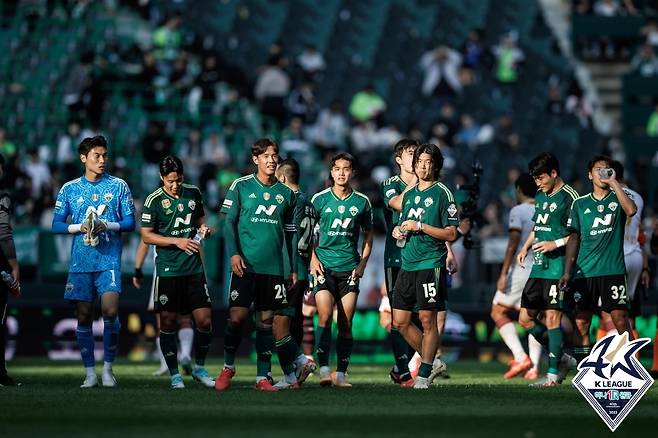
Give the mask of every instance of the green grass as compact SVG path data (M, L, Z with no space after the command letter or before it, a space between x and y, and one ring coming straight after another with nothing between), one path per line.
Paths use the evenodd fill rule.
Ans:
M301 390L266 394L251 390L255 368L250 364L241 364L230 390L220 394L186 378L186 390L174 392L168 388L168 378L151 377L155 364L118 363L114 368L121 388L84 390L77 388L83 377L79 363L54 363L43 360L19 359L10 364L11 374L25 383L21 388L0 388L0 437L39 436L108 436L125 438L132 436L187 437L191 436L340 437L446 436L521 437L577 437L610 435L609 430L570 383L543 390L527 388L527 382L520 378L504 381L501 376L504 369L502 365L465 362L449 365L452 379L438 380L429 391L414 391L397 387L388 381L388 367L355 365L350 368L351 389L320 388L315 377L311 377ZM654 436L658 419L658 386L650 390L617 430L614 436L631 436L635 438ZM219 371L220 362L212 361L208 367L212 374Z

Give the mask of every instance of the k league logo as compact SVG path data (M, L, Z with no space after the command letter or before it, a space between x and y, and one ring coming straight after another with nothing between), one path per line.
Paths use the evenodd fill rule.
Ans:
M642 366L635 355L641 348L650 343L650 339L644 338L629 341L627 333L610 335L598 341L587 358L583 359L578 366L579 371L572 383L584 397L610 429L613 433L649 389L653 383L653 379Z

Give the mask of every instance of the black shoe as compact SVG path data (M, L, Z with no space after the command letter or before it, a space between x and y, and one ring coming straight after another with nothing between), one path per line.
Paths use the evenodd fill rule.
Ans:
M389 373L390 380L394 383L399 385L401 382L401 380L400 373L395 371L394 368L392 368Z
M19 387L17 386L22 386L22 383L16 381L7 375L0 377L0 386L14 386Z

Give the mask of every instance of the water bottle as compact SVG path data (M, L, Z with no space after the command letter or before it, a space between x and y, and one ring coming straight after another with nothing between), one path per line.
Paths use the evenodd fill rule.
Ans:
M5 271L1 271L0 274L1 277L3 282L5 282L8 287L14 282L14 279L10 272ZM20 295L20 288L16 288L18 289L10 289L11 292L16 296Z
M537 266L541 266L544 269L548 269L548 261L545 255L541 252L533 249L533 264ZM533 242L533 247L538 243L541 241L537 238L535 238Z
M197 232L192 240L200 244L202 240L204 240L206 236L207 228L203 227L202 227L197 230ZM193 252L189 250L185 250L186 254L191 255L193 254Z
M400 231L400 233L405 237L402 239L396 240L396 245L398 248L402 248L405 247L406 243L406 237L407 233L405 232Z

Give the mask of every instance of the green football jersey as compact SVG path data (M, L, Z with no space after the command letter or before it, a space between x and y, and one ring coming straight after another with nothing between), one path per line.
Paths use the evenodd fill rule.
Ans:
M296 192L295 223L298 235L297 246L296 271L299 280L307 280L310 269L310 261L311 257L310 250L310 246L313 236L313 232L318 219L316 212L306 193L300 191Z
M571 186L564 184L560 189L549 195L539 190L535 197L535 211L533 216L535 239L539 241L553 241L565 237L569 234L567 226L572 203L579 195ZM529 278L558 279L562 276L564 264L565 246L536 257Z
M619 204L619 200L615 192L611 191L602 199L598 201L592 193L574 200L568 224L569 233L577 233L580 237L580 246L575 268L575 278L587 278L614 275L625 275L626 271L623 248L625 225L627 216Z
M226 228L234 226L237 236L226 234L227 244L231 256L239 254L243 259L247 268L247 272L262 274L286 276L282 254L282 249L285 253L285 232L295 232L294 218L295 208L295 195L291 189L278 181L271 185L266 185L259 181L254 173L237 179L232 183L223 202L220 213L226 214L228 222Z
M200 218L205 217L201 192L196 186L183 184L181 195L177 198L168 195L162 187L151 193L145 200L141 217L141 228L152 228L157 234L168 237L187 238L193 238L196 233ZM184 251L174 246L164 247L154 245L156 270L161 277L189 275L203 272L202 260L199 253L189 255Z
M361 230L367 232L373 229L373 215L370 201L367 196L354 190L347 198L340 200L330 187L312 196L311 202L318 216L319 230L319 241L315 249L316 255L325 268L339 272L351 271L357 266L360 260L360 255L357 247Z
M384 213L384 217L387 231L386 236L384 258L385 256L385 268L392 267L401 267L401 250L396 244L396 239L393 238L391 233L394 226L399 223L400 214L401 213L389 207L389 203L391 199L401 194L407 187L407 185L398 174L383 181L381 185L381 193L385 204Z
M458 212L452 192L441 182L437 182L421 191L417 185L404 194L403 201L403 211L399 220L400 224L407 220L419 221L424 224L440 228L459 225ZM436 239L421 231L407 234L405 245L402 249L402 259L401 268L406 271L416 271L446 266L447 249L444 241Z

